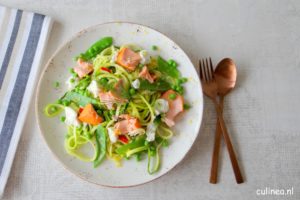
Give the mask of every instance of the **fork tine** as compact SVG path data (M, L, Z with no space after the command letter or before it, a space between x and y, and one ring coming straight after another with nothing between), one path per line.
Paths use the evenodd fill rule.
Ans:
M209 82L210 81L209 70L207 62L207 59L203 59L203 65L206 67L204 67L206 79L206 82Z
M203 71L202 69L203 76L205 80L205 82L208 82L207 75L207 67L205 63L205 61L203 58L202 61Z
M207 75L208 82L209 81L212 79L211 74L211 69L207 58L205 59L206 63Z
M201 81L203 81L202 70L201 58L200 60L199 58L199 64L198 71L200 78Z
M212 80L214 77L214 71L212 62L211 57L209 57L210 71Z
M205 73L205 66L202 58L200 64L201 62L201 66L200 69L202 80L203 82L207 82L206 76Z

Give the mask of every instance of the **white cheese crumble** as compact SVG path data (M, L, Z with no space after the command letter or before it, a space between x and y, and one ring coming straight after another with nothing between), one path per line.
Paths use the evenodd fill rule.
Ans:
M68 125L70 126L72 125L76 127L81 125L80 124L80 123L78 119L77 118L77 114L73 109L69 107L65 107L65 113L66 117L64 122Z
M145 130L143 128L139 128L137 129L136 129L128 133L129 136L132 136L141 135L145 133Z
M143 64L148 64L150 61L150 57L149 53L145 50L141 50L139 53L139 54L141 58L140 63Z
M99 96L100 90L96 81L94 80L92 80L90 84L87 88L88 91L93 94L94 97L97 98Z
M118 54L119 54L119 51L115 51L112 56L111 59L111 63L112 63L116 62Z
M167 113L169 110L169 105L167 100L163 99L157 99L155 102L154 106L155 114L158 115L163 113Z
M154 141L155 139L155 134L157 127L157 125L152 122L153 123L151 123L147 126L146 133L146 137L147 135L146 140L149 142Z
M136 79L136 80L131 83L133 84L131 84L134 89L139 89L140 85L140 83L139 79Z
M110 127L108 128L107 128L110 141L113 143L117 142L117 138L118 139L114 131L114 128Z

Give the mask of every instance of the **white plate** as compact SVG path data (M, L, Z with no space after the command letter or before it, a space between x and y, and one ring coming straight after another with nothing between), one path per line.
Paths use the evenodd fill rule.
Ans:
M180 47L163 34L148 27L131 23L123 23L118 22L97 25L84 30L80 32L68 42L57 50L49 61L43 73L39 82L36 99L36 108L38 123L43 136L50 149L58 160L69 170L80 177L90 182L104 186L119 187L126 187L133 186L145 183L155 179L166 173L182 160L189 150L197 137L202 119L203 101L202 91L199 79L193 65L188 57ZM46 117L43 113L44 107L49 103L53 102L63 95L67 89L64 83L70 75L68 70L75 65L73 57L84 51L93 43L104 36L112 36L116 45L131 43L137 44L148 50L153 54L159 54L166 59L174 58L179 64L179 69L184 77L188 77L189 81L185 85L185 100L192 105L192 108L179 116L174 130L176 134L171 141L169 147L161 149L161 167L159 171L153 175L147 174L147 159L137 163L135 159L124 160L122 167L117 168L111 160L106 160L97 168L93 168L93 163L86 163L73 158L65 152L64 145L64 136L66 132L66 126L60 122L59 117L53 118ZM61 88L55 89L52 84L56 81L60 81ZM152 45L159 46L159 52L150 50Z

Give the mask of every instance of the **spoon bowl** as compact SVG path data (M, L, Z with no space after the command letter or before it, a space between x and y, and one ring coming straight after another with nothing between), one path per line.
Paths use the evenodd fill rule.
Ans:
M215 70L214 74L218 87L218 91L219 95L224 96L228 94L235 86L237 77L237 73L236 66L233 60L229 58L223 58L218 64Z

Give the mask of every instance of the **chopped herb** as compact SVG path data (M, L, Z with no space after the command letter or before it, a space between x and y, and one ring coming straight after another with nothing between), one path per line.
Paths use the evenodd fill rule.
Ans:
M73 68L69 68L69 72L72 74L76 73L75 72Z
M56 103L61 104L62 104L62 100L60 99L59 98L56 102Z
M65 116L62 116L60 119L61 122L64 122L66 118Z
M187 110L191 108L192 107L188 104L184 104L184 110Z
M97 111L96 109L97 114L101 115L101 117L103 113L102 110L98 109Z
M116 113L116 111L114 110L110 110L109 112L111 116L115 115Z
M180 84L185 83L188 81L188 78L184 77L185 78L180 78L179 81L179 83L182 83Z
M105 85L107 84L108 80L107 78L101 78L99 82L100 82L100 84L104 86Z
M57 80L55 83L54 81L54 87L57 88L61 85L60 84Z
M72 77L70 80L70 83L74 83L75 81L74 77L73 79Z
M169 144L168 140L163 140L162 144L164 147L168 147L169 145Z
M69 106L70 105L70 101L64 100L63 99L62 104L65 106Z
M136 161L141 161L141 153L137 153L136 156Z

